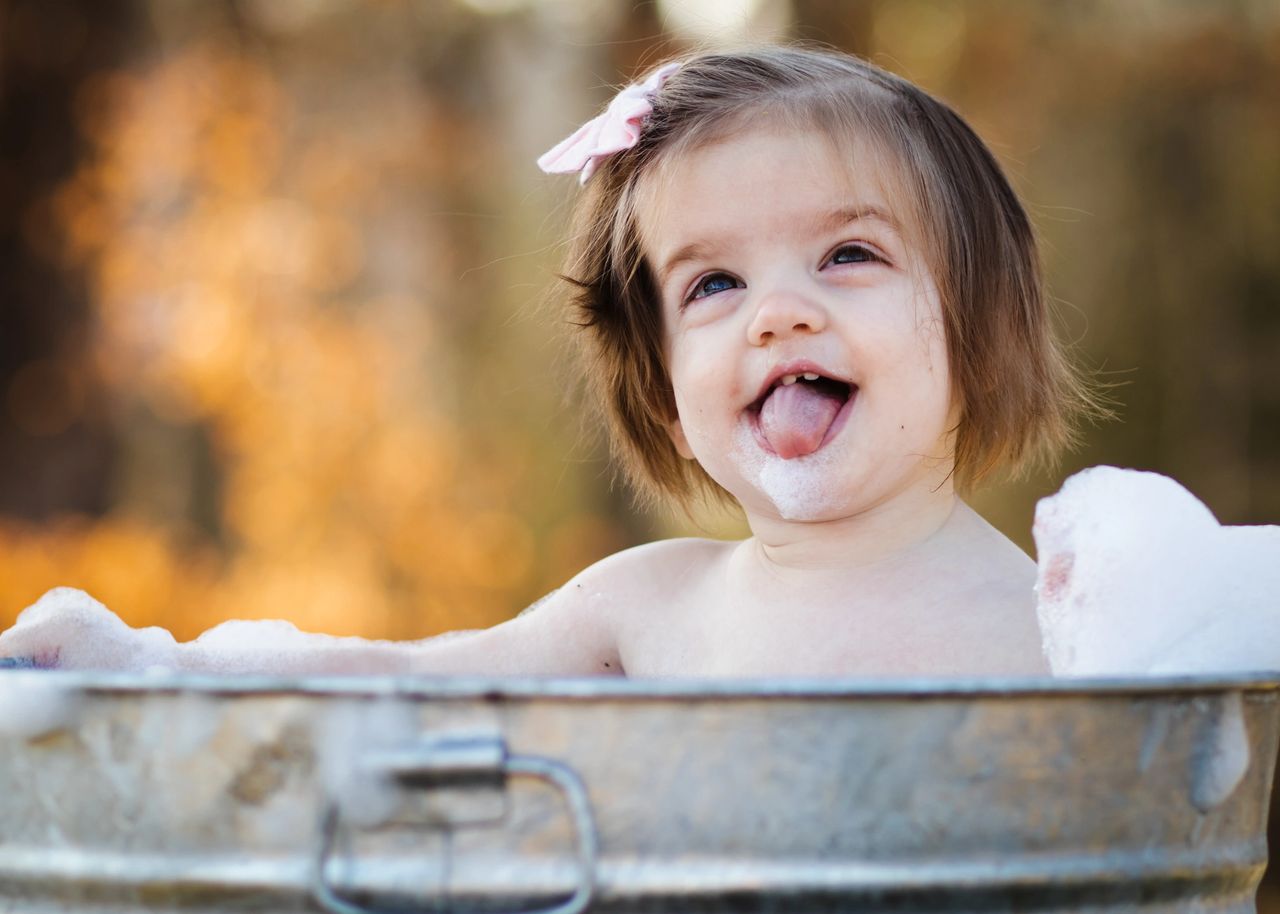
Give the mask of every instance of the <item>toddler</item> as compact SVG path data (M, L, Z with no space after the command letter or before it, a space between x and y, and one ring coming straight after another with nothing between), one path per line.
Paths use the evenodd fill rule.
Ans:
M1052 336L1031 224L992 155L954 111L908 82L843 53L769 46L738 53L704 53L659 68L540 160L544 170L577 173L585 186L574 218L567 269L588 366L620 465L641 493L687 505L700 498L732 500L744 511L752 536L742 542L673 539L626 550L597 563L515 619L493 627L410 644L308 636L282 623L230 623L179 646L155 630L135 631L86 600L61 600L59 611L30 611L0 641L0 654L43 666L128 668L143 665L244 672L682 676L831 675L1012 675L1048 673L1035 614L1035 563L958 497L995 469L1014 469L1062 448L1090 396Z

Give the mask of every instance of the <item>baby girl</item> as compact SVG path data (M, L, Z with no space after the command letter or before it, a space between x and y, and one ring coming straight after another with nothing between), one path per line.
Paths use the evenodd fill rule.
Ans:
M572 306L618 462L641 493L687 505L700 498L734 501L745 514L752 536L740 542L671 539L620 552L588 568L527 612L493 628L405 644L307 636L282 623L229 623L186 645L156 630L136 631L85 600L56 612L30 612L0 640L0 655L44 666L323 673L693 676L818 675L1016 675L1047 673L1036 616L1036 564L960 498L992 471L1016 469L1067 444L1074 421L1093 401L1053 338L1032 227L993 156L957 113L908 82L845 54L771 46L739 53L707 53L664 65L621 93L607 109L539 161L549 171L578 173L585 186L575 216L566 271L573 286Z

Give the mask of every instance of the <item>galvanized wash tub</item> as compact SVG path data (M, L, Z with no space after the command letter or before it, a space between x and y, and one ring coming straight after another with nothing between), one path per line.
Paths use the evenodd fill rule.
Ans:
M0 911L578 911L1250 911L1266 859L1266 811L1280 728L1280 694L1275 677L969 681L760 680L756 681L237 679L4 672L0 688L35 710L0 738Z

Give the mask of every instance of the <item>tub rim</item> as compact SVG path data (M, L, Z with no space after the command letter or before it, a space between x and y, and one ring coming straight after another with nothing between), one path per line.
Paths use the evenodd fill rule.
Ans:
M1068 677L1038 676L966 677L694 677L633 679L612 676L542 677L525 676L329 675L320 676L220 675L202 673L29 670L0 670L0 683L21 681L85 693L195 693L217 696L284 694L320 697L477 698L485 700L542 698L565 700L755 700L771 698L917 700L933 698L1030 697L1185 695L1239 691L1254 693L1280 692L1280 670L1230 673Z

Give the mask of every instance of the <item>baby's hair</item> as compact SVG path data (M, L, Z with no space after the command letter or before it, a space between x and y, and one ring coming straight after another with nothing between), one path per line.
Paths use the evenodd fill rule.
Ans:
M892 202L905 205L904 234L922 250L941 300L952 388L960 419L955 430L954 479L961 493L1000 467L1015 472L1054 455L1074 441L1076 420L1099 410L1087 384L1071 365L1054 335L1033 230L1024 210L990 151L954 111L916 86L865 61L842 53L790 47L767 47L731 53L705 53L686 59L652 98L653 109L635 146L603 161L575 209L565 274L575 288L576 323L582 326L586 366L609 429L612 449L628 479L642 496L670 497L687 509L698 496L728 497L696 462L681 457L666 432L677 411L664 353L663 315L651 265L645 258L636 210L648 194L660 194L663 172L687 153L759 125L822 134L854 165L854 152L872 156L857 166L883 179Z

